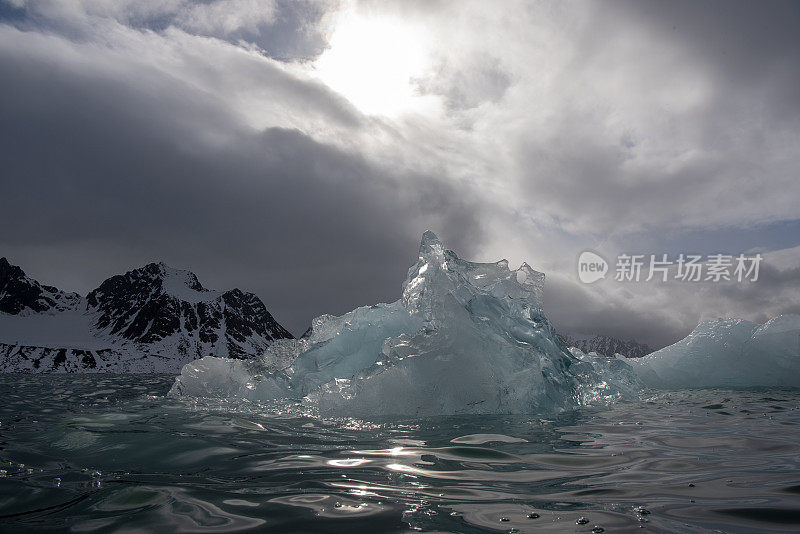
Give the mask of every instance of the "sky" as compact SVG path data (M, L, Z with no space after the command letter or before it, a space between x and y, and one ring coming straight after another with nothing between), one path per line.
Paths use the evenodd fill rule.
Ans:
M396 300L424 230L431 229L459 256L476 261L526 262L546 274L544 310L556 327L566 332L607 334L660 347L682 338L701 320L730 316L762 322L781 313L800 313L800 3L713 1L370 1L0 0L0 253L39 281L84 294L108 277L156 260L194 271L207 288L239 288L257 293L279 322L299 335L317 314L340 314L362 305ZM759 279L744 282L616 281L613 275L619 254L677 254L762 254ZM588 249L609 261L610 275L594 284L580 283L576 261Z

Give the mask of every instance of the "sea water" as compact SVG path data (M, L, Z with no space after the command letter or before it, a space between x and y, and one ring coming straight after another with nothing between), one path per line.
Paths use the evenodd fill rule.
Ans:
M165 396L175 378L168 376L52 375L0 375L0 531L7 532L410 532L795 532L800 531L800 391L785 389L743 390L689 390L649 392L640 400L569 412L554 416L463 416L369 422L350 419L321 419L295 408L236 402L187 400Z

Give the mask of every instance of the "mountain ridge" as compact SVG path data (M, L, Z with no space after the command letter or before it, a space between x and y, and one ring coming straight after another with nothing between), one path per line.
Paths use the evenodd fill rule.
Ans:
M1 257L0 262L0 312L16 315L27 312L42 312L51 309L63 310L72 306L80 299L80 295L61 291L53 286L44 285L28 277L20 267L11 264L6 257Z
M647 344L641 343L634 340L622 340L615 337L602 334L591 334L587 335L562 332L558 335L564 343L569 347L574 347L580 349L583 353L587 354L591 352L595 352L599 355L613 358L616 354L620 354L627 358L640 358L654 351Z
M204 288L193 272L170 267L162 262L152 263L108 278L84 297L42 284L26 275L23 270L2 257L0 266L0 372L177 372L186 362L210 355L246 359L258 356L275 340L294 337L275 320L257 296L236 288L225 291L217 291Z

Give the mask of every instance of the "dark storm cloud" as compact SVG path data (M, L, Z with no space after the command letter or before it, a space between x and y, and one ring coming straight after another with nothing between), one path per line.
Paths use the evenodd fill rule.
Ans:
M366 303L398 298L406 269L415 261L417 241L428 225L447 228L445 235L457 247L478 235L469 201L430 177L402 171L387 172L359 156L322 144L296 130L272 127L259 132L242 126L215 99L175 79L144 70L122 79L60 67L31 53L21 60L13 49L0 51L0 100L0 147L6 180L0 206L0 247L9 258L24 254L45 282L58 282L67 266L51 251L91 243L81 264L84 287L63 289L87 289L111 274L160 258L195 271L209 287L237 286L256 291L280 320L299 334L314 315L326 312L340 313ZM113 257L119 249L127 250L121 259Z

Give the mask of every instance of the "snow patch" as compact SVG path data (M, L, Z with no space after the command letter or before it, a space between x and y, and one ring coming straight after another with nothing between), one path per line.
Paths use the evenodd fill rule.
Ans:
M220 296L223 292L210 290L203 288L194 274L189 271L173 268L159 262L159 267L163 275L162 284L165 293L182 301L194 304L201 302L207 302L212 301Z

